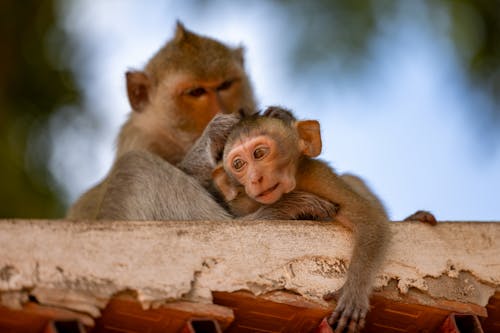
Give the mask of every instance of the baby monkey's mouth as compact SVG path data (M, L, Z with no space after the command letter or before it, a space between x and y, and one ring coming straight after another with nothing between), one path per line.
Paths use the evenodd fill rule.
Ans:
M281 183L276 183L275 185L268 189L260 193L257 197L262 197L273 192L279 185Z

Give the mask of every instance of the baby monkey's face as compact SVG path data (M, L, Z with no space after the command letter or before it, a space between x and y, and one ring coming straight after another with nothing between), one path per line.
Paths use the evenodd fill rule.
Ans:
M242 185L243 185L248 196L258 202L264 204L271 204L280 199L283 194L290 192L295 189L296 184L295 177L295 165L286 154L279 153L284 149L279 147L275 139L267 135L261 135L251 138L241 138L241 140L236 141L225 159L225 169Z

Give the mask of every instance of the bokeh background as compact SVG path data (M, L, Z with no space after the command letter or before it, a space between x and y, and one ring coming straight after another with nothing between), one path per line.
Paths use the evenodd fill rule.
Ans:
M172 36L177 18L193 31L215 37L234 46L242 44L246 47L246 63L261 107L277 104L293 109L299 117L317 119L321 121L324 147L321 157L341 172L349 171L363 176L385 202L392 219L401 219L418 209L431 209L440 220L500 220L500 1L472 0L396 1L374 0L204 1L60 0L0 1L0 218L61 218L69 204L106 174L114 158L114 139L128 112L124 74L130 68L140 69L160 46Z

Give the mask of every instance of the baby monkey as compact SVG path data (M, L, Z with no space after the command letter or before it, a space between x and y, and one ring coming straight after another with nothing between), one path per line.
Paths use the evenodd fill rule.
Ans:
M263 115L257 115L244 118L235 126L229 135L223 153L222 162L213 172L214 185L220 192L232 213L238 216L246 215L262 206L274 203L287 193L294 191L302 191L311 193L338 205L338 210L333 218L352 230L354 235L354 247L345 283L339 292L326 294L324 299L332 299L334 294L338 296L337 306L327 321L339 332L345 331L356 332L363 328L369 307L369 298L377 271L381 265L390 236L387 215L381 203L359 178L352 176L340 176L323 161L314 158L320 154L322 147L319 122L314 120L297 121L290 111L277 107L272 107L267 109Z

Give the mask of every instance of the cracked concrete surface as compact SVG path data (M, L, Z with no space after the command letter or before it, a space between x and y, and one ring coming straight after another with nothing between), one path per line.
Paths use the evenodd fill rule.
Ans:
M0 303L10 307L20 307L31 295L41 303L62 306L96 317L112 295L125 291L133 291L145 308L164 302L181 299L202 302L211 302L211 291L225 291L248 290L256 294L285 289L293 291L313 301L321 303L323 294L341 287L349 263L351 247L351 234L337 223L301 221L185 221L147 222L36 220L0 220ZM396 284L400 294L416 289L432 297L470 303L485 306L496 290L500 290L500 223L469 222L441 223L434 227L414 222L391 224L392 239L388 257L377 278L376 288Z

